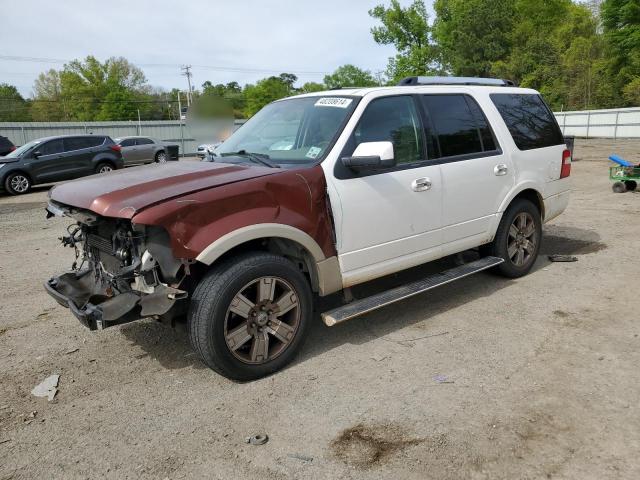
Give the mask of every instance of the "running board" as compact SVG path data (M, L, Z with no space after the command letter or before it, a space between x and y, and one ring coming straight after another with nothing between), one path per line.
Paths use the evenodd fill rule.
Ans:
M496 266L504 262L502 258L488 256L466 264L452 268L443 272L437 273L420 280L382 292L363 299L357 300L322 314L322 319L327 326L333 326L337 324L399 301L465 277Z

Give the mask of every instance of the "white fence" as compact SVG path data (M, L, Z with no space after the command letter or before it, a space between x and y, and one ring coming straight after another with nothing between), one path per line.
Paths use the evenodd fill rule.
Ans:
M178 144L182 155L194 154L198 145L204 143L212 143L220 138L228 135L228 131L239 127L245 120L214 120L201 122L157 121L145 121L139 122L123 121L101 122L0 122L0 135L7 137L16 145L22 145L32 140L50 136L84 134L99 134L108 135L113 138L136 135L142 135Z
M571 136L589 138L640 138L640 108L623 108L619 109L579 111L556 112L555 115L562 130L563 134Z

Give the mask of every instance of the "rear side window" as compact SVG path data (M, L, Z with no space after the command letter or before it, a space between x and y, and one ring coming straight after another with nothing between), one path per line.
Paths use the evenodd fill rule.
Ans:
M396 162L399 164L416 162L422 159L423 143L422 128L416 106L412 97L408 96L395 96L376 99L371 102L363 114L354 132L354 150L360 143L369 142L389 141L393 143Z
M147 145L155 143L150 139L146 138L138 138L136 142L138 146L139 145Z
M120 142L120 145L123 147L127 147L134 146L135 144L135 139L125 139Z
M516 145L521 150L528 150L564 144L564 139L556 120L552 113L538 94L491 94L490 97L497 108L509 130Z
M98 136L96 137L89 137L87 138L89 147L94 147L102 145L105 141L105 137Z
M105 137L99 136L97 137L72 137L64 139L65 151L72 151L94 147L102 145L105 141Z
M427 131L427 137L434 136L439 147L439 152L435 149L431 149L429 158L435 158L474 154L496 150L496 144L492 132L484 115L474 99L467 95L455 94L445 95L425 95L421 98L427 111L433 133Z

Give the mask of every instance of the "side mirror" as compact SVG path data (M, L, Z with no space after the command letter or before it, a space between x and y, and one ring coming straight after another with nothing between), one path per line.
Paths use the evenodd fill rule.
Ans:
M351 157L343 157L341 161L343 165L353 170L359 170L372 169L374 170L391 168L397 165L394 156L394 150L392 142L386 141L380 142L366 142L359 144L353 153Z
M40 151L38 150L34 152L33 151L32 156L35 158L37 158L42 155Z

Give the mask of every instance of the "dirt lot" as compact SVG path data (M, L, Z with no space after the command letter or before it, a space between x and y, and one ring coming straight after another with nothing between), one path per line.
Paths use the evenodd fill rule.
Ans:
M612 194L605 157L614 151L640 162L639 142L578 141L573 173L575 191L568 212L546 226L542 257L531 275L513 282L483 273L329 329L318 320L299 359L288 370L248 385L230 382L204 367L190 350L185 332L147 320L99 332L89 332L45 294L40 284L49 276L70 266L73 253L57 244L67 222L44 218L46 187L21 198L0 197L0 286L3 301L0 314L0 478L302 478L503 479L572 478L577 479L640 478L640 329L637 291L640 287L640 193ZM30 390L51 373L61 374L58 394L53 402L32 396ZM578 255L578 263L550 263L545 256L551 252ZM245 436L267 433L271 439L262 447L245 444Z

